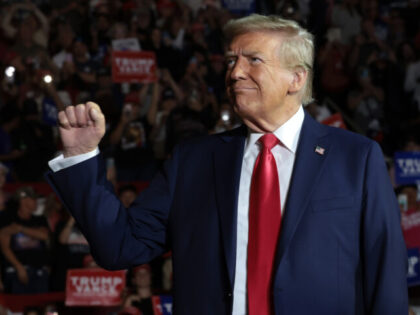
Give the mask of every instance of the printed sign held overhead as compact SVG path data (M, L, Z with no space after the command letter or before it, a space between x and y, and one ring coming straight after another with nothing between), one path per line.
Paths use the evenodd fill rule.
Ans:
M131 83L135 82L146 83L155 82L157 78L156 73L156 57L154 52L148 51L113 51L112 56L112 77L114 82L126 82Z

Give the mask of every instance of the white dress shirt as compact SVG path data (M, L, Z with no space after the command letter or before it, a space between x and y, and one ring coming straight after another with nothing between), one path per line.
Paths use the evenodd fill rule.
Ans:
M261 148L261 146L257 141L264 134L249 132L245 145L239 188L238 203L237 231L235 279L233 297L233 315L243 315L247 314L247 292L246 287L247 271L246 267L247 263L248 223L249 204L251 181L254 165ZM274 156L276 161L280 185L280 192L281 208L282 214L286 203L286 198L288 191L294 163L296 150L302 125L304 118L304 113L302 105L297 112L286 122L272 133L279 139L280 144L273 147L271 151Z
M247 305L246 286L247 272L246 268L247 260L248 226L249 199L251 178L255 162L260 150L260 145L257 141L264 134L249 132L245 145L240 181L238 200L237 234L235 279L233 297L233 315L243 315L247 314ZM280 140L280 144L275 146L271 151L275 158L277 166L280 185L280 190L281 208L282 214L285 205L294 163L296 150L302 125L304 118L304 113L302 105L297 112L286 122L272 133ZM55 172L88 159L98 154L99 150L97 149L88 153L76 156L65 158L61 155L50 161L49 166Z

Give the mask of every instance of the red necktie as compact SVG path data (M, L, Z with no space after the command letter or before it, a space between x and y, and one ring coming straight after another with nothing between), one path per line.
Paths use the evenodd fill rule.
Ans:
M249 223L247 265L247 281L248 303L249 315L268 315L273 314L273 302L271 296L272 280L274 273L273 267L277 243L279 235L281 218L281 212L279 182L277 168L275 160L271 150L280 141L272 134L265 134L258 140L262 145L262 149L257 158L253 172L251 183L249 215Z

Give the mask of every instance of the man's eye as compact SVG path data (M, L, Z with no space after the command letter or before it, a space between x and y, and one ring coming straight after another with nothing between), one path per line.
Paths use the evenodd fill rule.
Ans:
M257 64L261 62L261 59L256 57L251 57L250 60L252 64Z
M233 59L227 59L226 61L226 65L229 67L231 67L235 64L235 60Z

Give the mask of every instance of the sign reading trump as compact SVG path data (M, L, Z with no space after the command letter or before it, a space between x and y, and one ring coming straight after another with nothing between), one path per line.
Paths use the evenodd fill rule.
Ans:
M396 181L398 185L405 184L413 184L420 181L420 152L396 152L394 160L395 162L395 169Z
M107 306L120 305L122 301L121 296L122 291L125 287L125 271L108 271L98 268L90 268L86 269L72 269L67 271L66 292L66 297L65 304L68 306L98 306L96 305Z
M125 82L135 82L146 83L155 82L157 78L156 75L156 57L154 52L148 51L112 51L112 75L113 81L122 83Z

